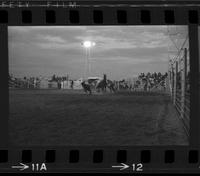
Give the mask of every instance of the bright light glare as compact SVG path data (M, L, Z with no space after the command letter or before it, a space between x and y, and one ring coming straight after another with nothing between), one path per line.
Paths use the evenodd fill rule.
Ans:
M95 42L88 41L84 41L83 44L84 47L88 48L94 46L95 46Z

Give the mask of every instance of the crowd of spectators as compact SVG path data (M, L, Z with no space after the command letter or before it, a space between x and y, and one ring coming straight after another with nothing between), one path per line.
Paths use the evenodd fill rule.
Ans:
M21 78L15 77L11 74L9 74L8 79L9 83L9 87L20 88L38 88L40 87L40 83L42 79L45 79L41 77L25 77ZM56 76L55 74L50 78L47 80L50 82L55 82L59 84L60 84L61 81L63 81L67 80L67 77L65 76Z
M118 80L113 81L114 84L116 88L120 90L123 89L128 90L126 89L132 90L142 84L144 89L146 90L152 88L152 87L157 85L160 84L163 86L165 86L165 78L167 77L167 73L163 74L159 73L152 73L148 72L147 74L143 73L139 74L136 82L134 83L128 83L125 79L117 81ZM12 75L9 75L9 85L10 87L27 88L39 88L42 77L31 77L17 78ZM62 81L64 81L68 80L68 77L66 76L56 76L55 74L49 78L48 81L50 82L54 82L58 83L58 88L59 88Z
M162 74L162 73L158 72L160 73L155 72L153 73L147 72L149 73L140 73L135 80L136 81L130 81L130 79L128 80L124 79L117 81L119 80L115 80L113 81L115 89L120 90L132 90L130 91L138 90L142 90L146 91L149 90L154 87L159 86L163 88L167 87L166 86L166 79L168 75L167 73Z
M149 90L153 88L153 87L162 86L164 89L166 86L166 79L168 75L167 71L166 73L155 72L153 73L147 72L149 73L140 73L137 78L136 82L132 83L128 83L125 79L117 81L113 81L115 85L116 89L126 89L133 90L136 88L141 87L145 90ZM42 78L40 77L27 77L19 78L15 77L11 74L10 73L8 78L9 80L9 87L28 88L39 88L40 82ZM51 82L56 82L59 84L58 85L63 81L69 80L67 76L56 76L54 73L54 75L50 77L48 81ZM181 74L180 71L177 75L177 89L181 89ZM189 71L186 77L186 89L189 90L189 77L190 73Z
M54 74L51 78L50 82L51 81L54 81L59 82L68 80L67 76L57 76Z
M20 78L15 77L11 74L12 75L9 75L8 79L9 83L9 87L22 88L35 88L39 86L40 79L37 77L28 77L30 78L26 77Z
M165 90L166 86L166 79L168 75L168 73L167 72L163 74L159 72L158 73L156 72L152 73L148 72L149 73L144 74L146 73L141 73L138 77L138 82L136 83L141 84L145 85L144 86L145 91L146 90L150 90L151 88L160 86L164 88Z

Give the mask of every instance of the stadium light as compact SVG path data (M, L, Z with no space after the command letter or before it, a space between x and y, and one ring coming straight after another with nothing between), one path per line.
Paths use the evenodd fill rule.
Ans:
M86 49L86 64L87 62L86 66L86 70L85 77L86 75L89 76L91 71L90 54L90 50L94 45L95 47L96 43L92 41L85 41L80 44Z
M96 45L95 42L89 41L85 41L84 40L83 45L85 48L89 48Z

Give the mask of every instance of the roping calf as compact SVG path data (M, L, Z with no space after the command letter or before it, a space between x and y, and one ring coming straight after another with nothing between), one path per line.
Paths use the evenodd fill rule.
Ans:
M81 84L83 88L86 93L89 92L89 94L92 94L91 88L89 84L87 84L83 81Z

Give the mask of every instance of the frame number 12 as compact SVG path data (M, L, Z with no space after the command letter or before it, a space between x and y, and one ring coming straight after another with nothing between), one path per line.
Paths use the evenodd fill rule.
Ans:
M133 171L137 171L138 172L143 171L143 164L139 163L137 164L132 164Z

